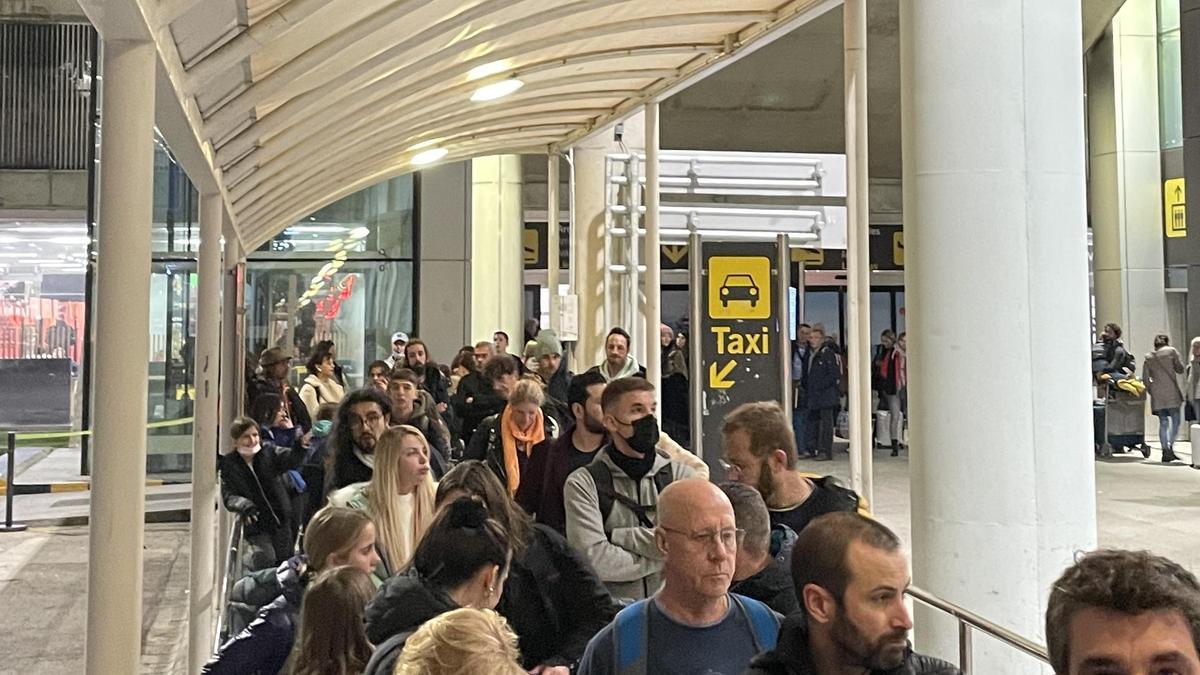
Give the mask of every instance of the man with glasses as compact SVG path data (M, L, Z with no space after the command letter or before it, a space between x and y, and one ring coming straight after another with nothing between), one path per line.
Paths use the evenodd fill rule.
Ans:
M653 596L628 607L590 641L577 671L582 675L601 675L627 673L741 675L757 652L774 648L781 617L759 601L729 593L738 547L745 533L736 527L734 511L727 497L714 485L702 479L687 479L672 483L663 491L658 504L659 523L654 531L655 544L663 560L663 588Z
M325 493L356 483L370 480L373 473L375 448L379 438L390 425L391 403L386 395L372 388L356 390L343 400L339 408L332 441L333 452L332 469L326 477Z

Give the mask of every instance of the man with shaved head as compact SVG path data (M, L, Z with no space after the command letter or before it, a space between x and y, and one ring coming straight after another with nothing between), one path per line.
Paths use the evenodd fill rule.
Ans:
M737 675L744 671L757 650L774 648L781 618L761 602L730 593L738 547L745 534L736 527L733 507L723 492L713 484L703 479L684 479L669 484L659 497L655 542L663 557L663 587L654 596L623 609L612 622L591 640L580 663L580 675L598 675L635 673Z

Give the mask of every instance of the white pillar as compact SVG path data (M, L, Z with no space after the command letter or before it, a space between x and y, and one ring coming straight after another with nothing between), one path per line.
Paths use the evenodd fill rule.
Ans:
M523 269L523 244L522 175L519 155L499 155L473 159L471 167L472 192L471 247L472 290L471 301L472 334L475 340L490 340L495 331L504 330L510 337L510 352L521 356L524 346Z
M559 279L560 275L559 258L560 239L559 234L559 204L560 158L557 150L551 150L547 157L547 283L549 297L549 327L558 333L559 329Z
M660 325L661 319L660 211L659 107L657 101L645 104L645 198L645 231L643 259L646 267L644 283L645 363L647 378L655 387L655 392L660 418L662 409Z
M1076 552L1096 545L1089 358L1089 305L1086 242L1081 13L1079 3L1006 0L975 4L951 0L902 0L900 7L908 323L913 565L915 583L1024 635L1041 635L1047 589ZM1040 673L1029 661L989 641L976 641L974 673ZM919 615L921 650L952 656L957 651L953 626Z
M104 92L98 232L97 322L94 367L97 390L95 398L94 449L90 513L86 665L88 674L133 673L140 669L142 616L142 571L145 498L146 434L149 346L150 227L152 222L155 47L151 42L105 41L103 59Z
M241 292L233 286L238 265L244 261L244 254L236 237L227 236L225 252L223 286L227 293L222 308L220 339L221 343L220 384L221 390L219 402L220 425L219 442L230 443L227 433L234 418L242 414L244 393L239 385L239 379L243 373L245 358L240 325L242 308L237 301Z
M215 513L217 501L216 455L219 435L218 398L220 391L220 334L222 273L221 256L221 240L223 206L220 193L202 195L200 203L200 240L198 270L199 279L195 359L196 389L192 459L190 578L188 605L189 639L189 673L197 675L211 653L215 603L217 594L214 583Z
M873 445L871 437L871 386L870 355L871 341L870 310L868 114L867 103L867 33L866 0L847 0L843 3L845 71L845 129L847 166L848 266L848 305L849 413L851 482L854 489L873 506Z

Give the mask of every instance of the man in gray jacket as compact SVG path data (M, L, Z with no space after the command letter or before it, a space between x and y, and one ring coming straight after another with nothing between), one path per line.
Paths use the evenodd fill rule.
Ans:
M653 594L661 586L662 555L655 541L658 496L670 482L696 476L695 468L657 449L661 439L655 413L654 386L644 378L626 377L610 381L602 396L603 424L608 433L609 444L599 450L592 463L573 472L566 481L564 492L567 541L588 559L616 599L643 599Z

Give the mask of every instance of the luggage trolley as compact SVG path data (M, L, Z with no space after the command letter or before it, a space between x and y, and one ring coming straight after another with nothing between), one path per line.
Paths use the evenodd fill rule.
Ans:
M1144 456L1148 456L1150 449L1145 440L1145 424L1146 394L1134 394L1109 383L1104 388L1104 397L1095 401L1094 408L1095 444L1097 456L1104 458L1110 457L1115 453L1122 453L1132 450L1140 450Z

